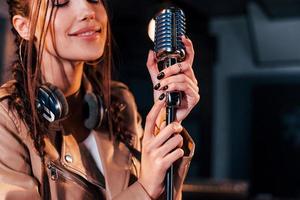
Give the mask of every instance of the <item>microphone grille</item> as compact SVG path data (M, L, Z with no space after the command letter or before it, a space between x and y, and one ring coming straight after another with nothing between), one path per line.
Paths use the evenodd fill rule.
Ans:
M172 7L162 10L155 18L155 30L154 49L158 57L162 57L168 54L178 54L183 57L184 51L184 45L181 39L181 35L185 35L186 31L186 25L184 12L178 8Z
M176 50L184 50L185 48L183 43L181 37L182 36L186 34L186 19L184 14L182 10L180 9L176 9L175 15L176 25Z

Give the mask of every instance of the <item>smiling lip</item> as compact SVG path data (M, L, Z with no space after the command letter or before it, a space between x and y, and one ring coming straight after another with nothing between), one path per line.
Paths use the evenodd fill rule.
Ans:
M70 33L69 36L75 36L79 37L88 38L98 36L101 31L101 29L100 28L92 27L87 27L82 29L81 29L73 33Z

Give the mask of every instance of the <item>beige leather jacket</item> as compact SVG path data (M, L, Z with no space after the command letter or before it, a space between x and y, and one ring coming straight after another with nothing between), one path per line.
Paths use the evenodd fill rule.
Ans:
M87 167L87 163L91 161L72 135L62 135L62 141L59 149L49 138L45 139L46 148L45 166L48 176L51 199L66 199L70 200L83 199L142 200L151 200L147 193L139 183L131 180L132 175L138 178L140 169L140 162L132 155L127 147L122 143L118 143L108 137L108 134L98 131L93 131L98 149L102 162L105 180L105 189L101 189L103 185L91 172L93 170ZM26 200L41 199L39 188L42 178L42 162L40 157L34 147L26 125L18 116L17 111L8 109L8 102L10 98L11 88L9 84L6 84L0 88L0 195L0 199L18 199ZM126 119L131 130L138 135L134 135L134 145L136 149L141 150L141 139L143 132L140 124L136 106L133 96L123 84L119 83L114 83L113 92L118 94L123 102L126 106ZM181 192L184 179L188 170L189 166L194 150L194 142L184 130L182 134L185 139L185 148L187 155L176 163L175 180L175 191L176 199L181 199Z

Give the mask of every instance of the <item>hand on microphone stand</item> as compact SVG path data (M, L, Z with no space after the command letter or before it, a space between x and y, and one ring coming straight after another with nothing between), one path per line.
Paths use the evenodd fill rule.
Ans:
M175 119L178 123L185 119L190 112L200 99L198 84L193 69L192 69L194 57L194 51L193 46L191 40L183 36L182 40L186 48L186 59L182 62L171 66L161 71L159 71L156 60L155 53L152 51L149 52L147 64L148 70L150 74L153 85L154 91L153 93L154 99L158 99L160 95L161 95L167 92L176 91L183 91L183 96L181 102L181 106L177 108ZM164 115L163 112L160 114Z
M141 173L138 181L152 199L157 199L164 191L164 181L166 172L175 161L184 156L184 152L182 148L181 150L183 138L179 133L183 130L182 126L178 123L174 122L165 127L160 127L159 135L155 135L154 133L156 126L155 122L159 116L160 112L165 106L164 98L156 101L156 102L147 116L146 121L143 140L142 142ZM169 138L175 134L176 136Z

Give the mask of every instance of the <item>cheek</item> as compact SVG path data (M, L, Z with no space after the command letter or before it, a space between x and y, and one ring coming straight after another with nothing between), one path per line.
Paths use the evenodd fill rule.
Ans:
M61 46L65 46L66 41L67 39L66 35L67 33L66 29L68 22L68 17L65 16L67 15L62 15L56 14L55 17L54 24L52 21L50 25L49 23L49 28L47 32L46 41L46 47L49 48L47 49L52 51L56 49L58 51L60 47Z
M97 20L98 21L102 23L103 26L105 24L106 26L108 22L108 18L107 13L103 5L101 6L95 11Z
M67 14L57 13L54 20L54 23L52 23L52 33L54 37L58 38L66 35L67 33L67 28L71 22L69 22L70 18L66 16L70 16Z

